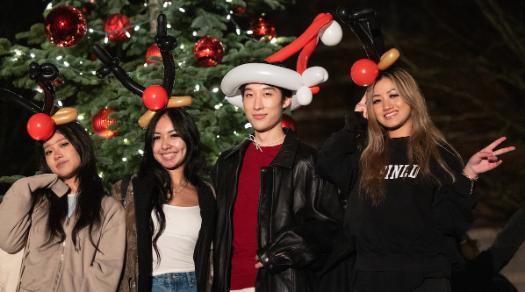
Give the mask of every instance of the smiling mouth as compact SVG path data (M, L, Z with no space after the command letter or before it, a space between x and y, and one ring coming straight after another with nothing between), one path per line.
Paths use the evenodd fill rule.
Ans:
M170 160L174 158L175 158L176 154L175 152L172 152L168 153L164 153L160 154L161 157L166 160Z
M253 115L252 115L255 120L261 120L265 118L266 116L266 114L255 114Z
M398 111L392 111L392 112L385 114L384 117L386 119L390 119L397 115Z

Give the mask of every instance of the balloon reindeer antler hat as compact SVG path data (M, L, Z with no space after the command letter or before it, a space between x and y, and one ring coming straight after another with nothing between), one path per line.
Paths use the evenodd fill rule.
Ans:
M1 96L9 97L9 100L21 106L30 112L34 113L28 121L26 126L29 134L34 140L41 141L45 141L52 137L55 131L55 125L60 125L72 122L76 120L78 113L76 109L71 107L67 107L56 109L54 104L55 96L54 89L51 82L57 78L59 74L57 67L49 63L44 63L40 65L36 63L30 63L29 74L31 79L35 80L44 92L44 99L43 103L40 107L31 101L14 92L4 88L0 88L0 90L3 94Z
M319 92L318 84L325 82L328 78L328 72L323 68L318 66L307 68L308 60L316 47L318 43L319 39L326 45L331 46L337 45L340 41L342 37L342 30L340 25L335 21L330 13L320 13L306 30L294 41L277 52L265 59L266 63L249 63L238 66L229 71L224 77L221 83L221 90L226 95L226 99L232 104L242 108L241 86L250 83L263 83L287 89L292 91L292 100L291 111L300 106L311 104L313 94ZM297 52L300 51L297 62L296 71L271 64L272 63L282 62Z
M384 51L384 41L379 22L377 19L377 12L372 9L353 10L345 8L339 8L337 14L343 23L348 25L361 42L366 53L367 57L356 61L352 66L350 72L351 78L357 85L364 86L368 86L374 82L378 76L380 70L384 71L396 62L400 55L399 51L395 47L385 52Z
M122 85L133 93L142 97L143 103L149 110L142 115L138 122L142 128L146 128L156 111L165 108L173 108L189 106L192 102L191 96L176 96L168 98L172 91L175 77L175 68L172 53L177 44L175 37L167 35L167 23L165 14L160 14L157 19L157 34L155 38L156 43L161 52L164 68L163 85L151 85L146 88L140 85L129 77L125 70L120 67L118 58L112 56L103 48L97 44L93 46L93 50L96 55L102 62L105 66L97 71L99 77L104 77L111 73L115 75Z

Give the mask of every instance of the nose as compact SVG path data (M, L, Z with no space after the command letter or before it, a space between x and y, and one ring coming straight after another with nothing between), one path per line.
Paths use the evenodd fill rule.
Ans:
M392 106L392 101L389 99L387 98L383 100L383 109L386 110L391 108Z
M53 150L53 156L54 160L58 160L63 157L63 156L60 149L57 149Z
M164 149L169 149L171 145L169 142L169 140L163 137L160 138L161 148Z
M259 110L263 108L263 105L262 96L258 94L256 96L255 94L253 108L255 110Z

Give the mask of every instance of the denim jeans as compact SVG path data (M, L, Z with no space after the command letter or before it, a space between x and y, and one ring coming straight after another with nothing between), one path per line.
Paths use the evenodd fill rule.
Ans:
M182 272L180 273L170 273L158 275L153 277L152 292L197 292L197 287L195 273L193 272Z

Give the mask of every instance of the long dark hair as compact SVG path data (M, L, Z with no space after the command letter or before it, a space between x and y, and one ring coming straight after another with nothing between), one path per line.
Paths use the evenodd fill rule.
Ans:
M96 162L92 141L87 133L82 126L77 123L70 123L57 126L56 131L62 134L74 147L80 157L80 164L75 174L78 179L78 196L76 209L74 214L78 219L72 231L72 240L76 247L78 233L85 227L89 227L89 234L91 243L96 246L91 234L94 227L99 227L101 219L101 202L103 198L107 193L104 188L101 180L97 173ZM49 191L40 192L40 199L48 201L48 220L47 225L49 232L49 238L46 244L51 243L55 237L59 239L58 243L64 242L66 236L63 227L63 223L66 219L68 206L67 201L67 196L58 197ZM52 173L46 162L45 154L42 146L40 155L41 159L41 171L48 173Z
M193 118L183 109L173 108L157 111L151 120L146 130L145 137L144 155L138 173L138 177L152 177L154 182L151 197L152 208L159 224L158 230L153 236L152 242L157 257L160 261L160 255L157 245L157 241L165 229L166 225L165 215L162 208L172 197L173 182L171 180L169 173L163 166L158 163L153 154L153 138L156 126L161 117L165 115L169 118L175 129L186 145L186 155L182 163L184 166L184 176L192 185L196 186L200 185L202 181L199 175L202 164L200 135ZM154 231L153 221L150 216L150 230Z

